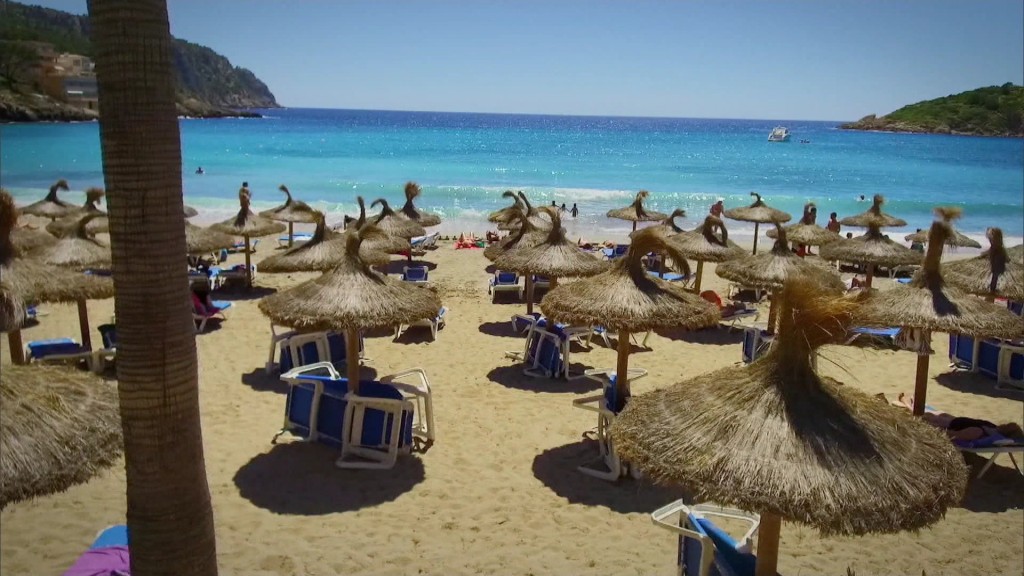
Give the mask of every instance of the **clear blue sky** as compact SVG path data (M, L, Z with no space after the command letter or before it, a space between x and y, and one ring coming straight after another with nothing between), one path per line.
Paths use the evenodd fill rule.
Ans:
M1020 0L864 0L740 1L478 0L302 1L169 0L171 32L178 37L213 48L266 82L281 104L289 107L775 119L850 120L871 113L883 114L910 103L993 84L1024 83L1024 3ZM40 4L77 13L86 13L86 0L46 0Z

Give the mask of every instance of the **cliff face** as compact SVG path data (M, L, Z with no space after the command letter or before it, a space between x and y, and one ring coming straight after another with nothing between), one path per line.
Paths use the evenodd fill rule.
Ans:
M843 129L920 133L930 133L1014 137L1024 137L1024 87L1008 83L1001 86L990 86L906 106L885 116L869 115L855 122L841 125Z
M93 52L89 38L90 28L88 17L41 7L0 0L0 53L0 94L0 121L63 120L81 120L95 118L95 113L31 93L40 91L31 87L29 82L17 79L19 73L24 77L31 66L16 61L15 51L2 48L30 42L43 42L53 45L55 51L92 56ZM208 47L173 38L173 54L178 110L181 115L210 117L259 115L238 111L247 108L273 108L279 106L269 88L249 70L233 66L228 59Z

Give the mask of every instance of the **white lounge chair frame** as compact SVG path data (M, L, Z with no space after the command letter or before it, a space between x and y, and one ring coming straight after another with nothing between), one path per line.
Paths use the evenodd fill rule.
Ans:
M760 523L759 515L736 509L703 504L688 506L684 504L682 500L677 500L652 512L651 519L654 524L675 534L682 538L690 538L698 541L701 546L701 566L699 574L689 574L685 576L708 576L714 563L715 555L715 546L713 541L708 537L686 527L686 518L691 515L698 518L719 517L742 521L750 524L750 528L739 540L741 546L746 549L753 549L753 538L757 534ZM684 567L680 565L678 574L682 576ZM674 523L667 520L673 517L677 518Z
M980 478L994 465L999 456L1004 454L1009 457L1015 469L1024 477L1024 472L1014 455L1019 454L1024 455L1024 445L1018 444L1005 446L993 446L973 448L961 447L957 447L963 452L975 454L982 457L986 457L986 463L979 471L975 477Z
M280 343L289 339L298 333L293 330L289 330L279 333L277 332L273 323L270 324L271 333L271 339L267 363L265 365L265 373L269 375L273 373L277 364L275 361L275 353L278 351Z
M592 369L584 372L583 376L596 381L602 384L602 393L572 400L574 407L598 413L597 439L600 456L598 461L606 467L607 471L584 465L578 466L577 470L586 475L608 481L615 481L624 476L630 474L629 466L618 457L610 433L610 429L616 415L605 407L605 399L604 388L610 384L609 377L615 373L615 369ZM647 370L631 367L628 371L628 377L631 382L647 375ZM639 472L634 470L634 477L639 477Z
M420 266L414 267L404 266L403 269L402 281L409 284L421 285L425 286L430 284L428 279L420 280L409 280L405 279L406 276L411 268L423 269L425 279L426 278L429 278L429 271L424 267Z
M611 338L617 338L617 333L606 328L602 327L590 327L590 333L586 340L586 344L589 349L592 339L595 334L601 337L606 347L615 349L616 345L612 344ZM632 343L643 348L647 348L648 340L652 331L647 331L642 340L638 342L635 333L630 333L630 338Z
M519 281L521 277L517 274L515 283L497 283L497 272L488 280L488 295L492 295L492 302L499 292L509 292L513 291L517 293L519 299L522 300L523 296L524 287Z
M395 331L394 340L398 340L402 334L410 328L420 326L429 327L431 331L431 341L436 340L437 332L441 327L445 326L446 322L447 316L450 311L447 307L443 306L434 318L429 318L413 322L407 325L403 324L396 326Z
M998 363L996 389L1003 390L1015 391L1019 392L1024 391L1024 379L1014 378L1010 374L1011 363L1014 355L1024 355L1024 346L1019 346L1003 342L1001 345L998 356Z

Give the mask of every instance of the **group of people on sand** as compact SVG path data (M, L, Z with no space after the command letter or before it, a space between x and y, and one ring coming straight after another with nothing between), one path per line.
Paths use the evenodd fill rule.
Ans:
M927 407L922 417L924 421L938 428L943 429L951 440L972 441L994 436L1001 436L1011 440L1024 440L1024 430L1016 423L996 424L986 420L960 416L955 416ZM893 405L913 411L914 398L901 392L896 400L888 402ZM878 394L879 399L888 400L883 394Z

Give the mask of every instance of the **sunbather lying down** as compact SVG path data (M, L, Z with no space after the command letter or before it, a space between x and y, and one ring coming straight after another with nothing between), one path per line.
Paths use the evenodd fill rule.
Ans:
M1012 422L998 425L986 420L964 417L958 417L926 407L923 419L930 424L946 431L948 437L954 440L961 440L968 441L998 434L1013 439L1024 439L1024 431L1020 425ZM890 404L913 411L914 398L902 392L896 401L890 401Z

